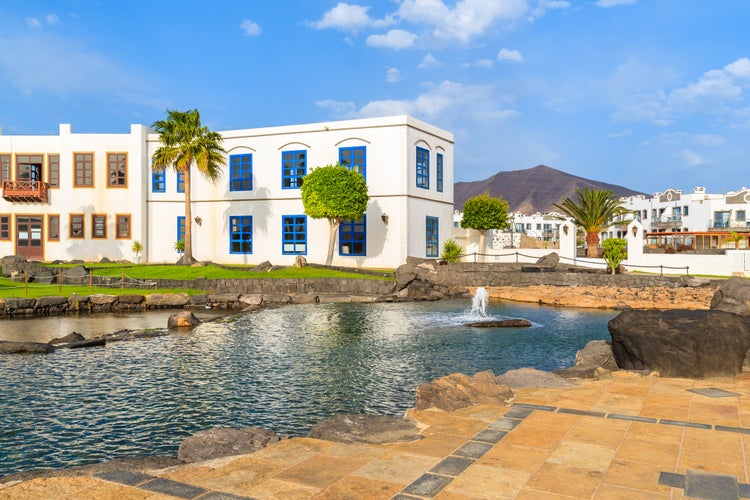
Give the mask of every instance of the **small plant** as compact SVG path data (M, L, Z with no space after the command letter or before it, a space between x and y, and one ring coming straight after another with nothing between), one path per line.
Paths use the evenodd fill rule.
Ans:
M185 249L185 240L181 239L175 242L174 246L174 250L179 253L184 253Z
M143 246L140 241L136 240L132 243L131 250L135 256L136 261L139 262L143 251Z
M464 255L464 250L456 241L452 239L447 239L444 243L442 252L440 258L446 262L452 263L459 262Z
M627 258L627 254L626 250L627 246L627 241L622 238L609 238L604 240L602 244L604 250L603 255L604 259L613 275L616 274L617 270L622 262Z
M743 237L742 235L735 231L732 231L729 237L727 237L727 241L729 242L733 242L734 243L734 247L735 249L739 249L739 244Z

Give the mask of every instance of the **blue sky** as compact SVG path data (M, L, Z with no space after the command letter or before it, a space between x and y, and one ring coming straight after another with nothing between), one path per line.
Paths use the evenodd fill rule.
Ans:
M75 132L128 132L130 123L150 124L164 116L165 108L199 108L205 123L216 130L283 125L407 113L455 133L456 181L482 180L500 171L524 169L543 164L577 175L649 192L705 186L710 192L723 192L750 185L750 2L745 0L456 0L393 0L340 2L324 0L170 1L11 0L0 3L0 124L5 134L55 134L59 123L71 123Z

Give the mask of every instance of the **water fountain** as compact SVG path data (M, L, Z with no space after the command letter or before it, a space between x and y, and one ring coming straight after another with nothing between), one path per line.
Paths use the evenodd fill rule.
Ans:
M472 305L470 313L470 317L478 320L464 324L465 326L485 328L496 328L501 327L506 328L511 327L531 327L532 323L528 320L515 318L505 319L487 319L487 306L489 295L487 291L484 287L478 287L472 300Z
M472 300L472 305L470 313L471 317L478 317L485 318L487 315L486 310L488 298L488 294L487 290L483 287L478 287L476 291Z

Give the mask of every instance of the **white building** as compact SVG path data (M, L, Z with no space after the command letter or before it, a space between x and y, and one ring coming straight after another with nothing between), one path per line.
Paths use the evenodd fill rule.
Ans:
M315 220L305 216L300 194L301 178L315 167L339 162L364 174L370 200L364 219L341 224L333 265L364 267L397 267L409 256L437 257L443 241L451 236L453 205L453 134L408 116L379 118L222 132L228 163L219 182L214 185L194 171L192 180L193 252L196 259L232 264L256 264L266 260L288 266L301 254L311 262L325 262L329 228L327 220ZM131 244L139 240L145 248L143 259L149 262L175 262L179 256L173 248L184 233L184 201L179 176L172 170L152 172L150 157L159 146L158 135L141 125L132 125L130 134L73 134L70 125L61 125L58 136L0 136L0 176L3 181L3 197L0 201L0 255L21 254L35 260L67 260L132 259Z

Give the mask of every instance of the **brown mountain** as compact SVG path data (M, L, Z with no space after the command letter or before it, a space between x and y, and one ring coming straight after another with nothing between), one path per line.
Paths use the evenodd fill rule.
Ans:
M575 176L543 165L527 169L511 171L501 171L485 180L468 182L458 182L454 184L454 208L461 211L465 202L469 198L487 192L494 197L502 196L509 204L511 211L518 211L529 215L538 212L548 212L556 210L554 204L567 197L575 198L575 190L580 188L605 189L612 191L617 197L645 194L628 188Z

